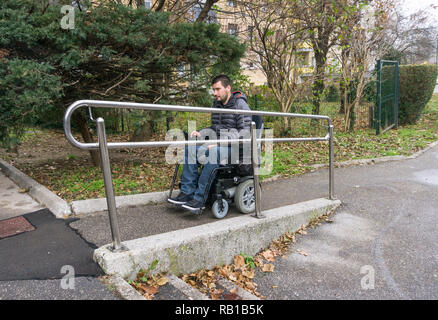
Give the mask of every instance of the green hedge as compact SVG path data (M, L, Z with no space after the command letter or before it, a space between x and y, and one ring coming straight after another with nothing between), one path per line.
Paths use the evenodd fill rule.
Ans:
M426 105L431 98L436 84L438 73L438 66L434 65L425 64L421 65L401 65L399 68L399 125L410 124L415 124L420 117Z

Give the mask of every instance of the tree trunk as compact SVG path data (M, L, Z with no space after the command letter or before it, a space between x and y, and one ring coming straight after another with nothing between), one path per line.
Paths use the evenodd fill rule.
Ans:
M158 3L157 8L156 6L155 11L157 11L157 12L162 10L163 6L164 6L165 0L160 0Z
M73 114L73 120L78 127L80 131L81 135L84 140L85 143L92 143L94 142L92 134L89 127L88 126L86 118L79 112L77 112ZM100 155L98 150L89 150L92 162L94 166L100 166Z
M203 22L208 15L208 13L211 9L213 5L219 1L220 0L207 0L198 17L197 16L196 22Z
M324 89L325 67L326 56L326 52L322 50L316 51L315 49L316 78L312 86L312 96L313 108L312 113L317 116L320 112L321 99Z
M143 121L141 126L136 128L130 139L130 141L149 141L155 131L155 129L156 113L160 111L150 111L149 114L149 119L144 121Z
M151 138L153 131L153 129L150 121L147 121L143 122L142 126L136 129L130 139L131 142L136 141L136 142L143 141L147 141Z
M287 136L288 135L289 125L289 120L288 122L289 118L287 117L282 117L282 124L283 122L282 132L279 134L283 137Z
M344 100L343 96L344 98L345 88L344 86L341 82L340 84L340 94L341 98L340 101L340 105L339 114L345 114L345 107Z

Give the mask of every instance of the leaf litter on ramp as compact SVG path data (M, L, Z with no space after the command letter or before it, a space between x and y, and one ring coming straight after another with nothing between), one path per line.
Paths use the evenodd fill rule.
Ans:
M287 232L271 243L268 248L258 253L253 257L243 253L234 256L232 264L228 265L216 266L211 270L203 269L191 274L182 275L181 279L204 293L209 294L212 299L216 300L222 297L226 299L232 300L239 297L230 292L229 294L220 289L216 288L215 282L221 277L225 278L233 282L242 288L260 297L263 297L257 290L257 285L253 280L255 276L255 269L258 268L263 272L274 272L275 268L274 264L266 262L274 262L276 257L283 256L288 252L290 245L296 243L295 234L307 235L306 228L310 226L319 225L320 221L328 219L328 216L335 210L331 210L326 214L310 222L308 226L302 225L300 229L291 234ZM310 255L305 250L297 249L299 253L305 256ZM279 286L273 286L274 289Z

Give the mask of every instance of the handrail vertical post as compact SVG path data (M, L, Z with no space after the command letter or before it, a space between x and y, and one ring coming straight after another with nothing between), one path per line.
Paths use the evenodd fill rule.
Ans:
M121 244L119 226L118 222L114 191L108 150L105 129L104 118L99 117L96 121L101 163L104 181L107 204L110 224L113 242L112 248L109 248L114 252L118 252L128 250Z
M332 200L334 199L334 158L333 139L333 127L335 127L331 124L329 124L329 199Z
M261 219L266 217L261 213L261 193L259 179L259 157L257 140L256 131L256 126L255 122L251 122L251 146L252 156L253 178L254 184L255 206L255 214L251 216Z

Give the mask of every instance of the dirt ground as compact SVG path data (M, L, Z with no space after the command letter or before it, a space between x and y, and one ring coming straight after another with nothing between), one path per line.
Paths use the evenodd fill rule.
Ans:
M18 154L12 152L8 152L5 148L0 148L0 157L18 168L25 168L31 165L34 167L55 166L64 166L73 167L77 165L92 165L90 153L79 149L69 143L62 130L38 129L30 129L19 145L18 150ZM110 157L111 163L122 163L128 161L136 162L138 161L152 163L164 163L164 157L161 162L157 156L162 154L164 156L164 149L162 148L153 148L149 149L132 149L110 150ZM108 135L108 141L116 142L117 141L127 141L127 136L119 135ZM83 142L82 137L78 134L73 134L76 140Z
M100 166L94 166L89 152L81 150L71 145L67 140L62 130L30 129L22 140L18 148L18 154L0 148L0 158L8 162L62 198L68 201L104 197L104 192L102 174ZM122 195L167 190L175 169L174 165L170 165L165 162L165 148L156 148L140 149L110 150L110 160L115 190L116 195ZM117 135L107 135L108 141L127 141L127 136ZM73 134L76 140L83 141L79 134ZM151 140L163 140L159 136Z

